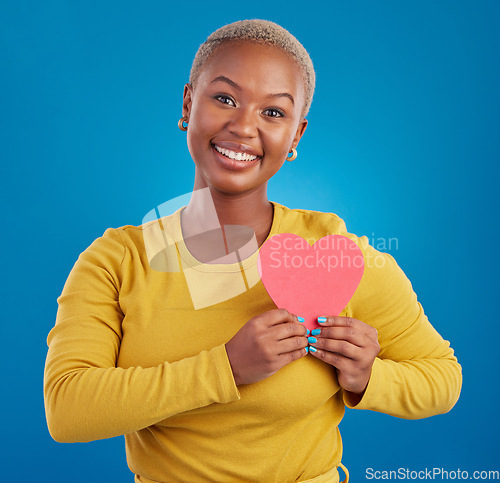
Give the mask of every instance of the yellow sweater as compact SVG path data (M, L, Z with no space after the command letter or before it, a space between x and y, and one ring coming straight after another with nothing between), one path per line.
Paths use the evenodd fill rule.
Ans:
M338 384L333 367L309 355L286 366L272 376L257 383L236 387L224 344L255 314L276 308L259 280L227 300L195 310L189 290L209 285L219 290L231 290L243 269L250 278L256 264L256 254L239 264L213 265L197 263L182 241L179 211L172 215L143 225L108 229L79 256L58 299L56 326L49 332L44 382L45 406L49 432L58 442L85 442L125 434L127 462L137 481L178 482L300 482L324 474L341 463L342 447L338 426L349 403ZM366 266L361 283L342 315L352 316L377 328L381 350L375 361L367 390L356 408L378 411L404 418L421 418L449 411L458 399L461 386L461 368L449 345L429 323L406 276L390 255L378 252L368 244L368 239L347 233L344 222L334 214L289 209L274 202L274 217L270 236L288 231L310 240L339 233L354 240L363 251ZM158 240L159 228L175 240L174 250L167 251L172 266L182 264L182 270L158 271L150 267L152 245Z

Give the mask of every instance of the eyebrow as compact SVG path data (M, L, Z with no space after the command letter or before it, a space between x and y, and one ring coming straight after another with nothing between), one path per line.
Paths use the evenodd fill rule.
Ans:
M211 83L214 83L220 81L224 82L230 85L236 89L240 91L241 91L241 87L236 83L227 77L225 76L218 76L211 81ZM273 94L268 95L267 98L284 97L289 98L291 101L293 105L294 103L294 99L292 95L288 93L284 92L283 93L279 93Z

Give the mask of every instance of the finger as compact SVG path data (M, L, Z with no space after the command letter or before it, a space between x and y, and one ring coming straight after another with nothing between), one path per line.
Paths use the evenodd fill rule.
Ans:
M297 317L293 314L291 314L288 310L284 309L274 309L269 311L262 314L262 318L267 326L268 327L276 326L277 325L288 322L290 323L294 322L299 323Z
M290 338L294 338L298 336L302 336L300 338L304 339L304 340L307 345L307 330L305 326L300 323L289 323L285 323L279 324L268 329L274 338L278 341L286 340Z
M290 353L296 351L300 351L304 352L304 356L307 353L304 348L308 347L308 339L304 336L302 337L293 337L285 339L279 341L277 346L278 348L278 354L283 354Z
M340 316L331 316L327 317L318 317L318 322L321 327L325 326L336 327L348 327L353 328L360 332L361 332L370 337L378 334L377 329L357 319L352 317Z
M266 323L269 327L283 323L294 323L299 324L301 327L305 321L303 318L291 313L285 309L273 309L261 315L265 316Z
M322 349L318 349L311 345L308 352L315 357L335 367L340 371L345 371L352 367L353 362L352 359L346 357L338 353L328 351ZM312 350L316 349L316 351Z
M318 338L317 342L310 344L318 350L324 350L329 352L336 353L352 360L358 360L362 359L364 352L362 348L344 340L338 340L322 338Z
M277 340L287 339L288 338L298 336L305 336L307 332L307 328L303 325L304 319L292 314L285 309L275 309L265 313L267 330Z
M369 345L374 342L374 340L356 329L349 327L327 327L321 329L320 333L316 335L317 331L312 335L318 340L325 340L325 339L337 341L343 341L354 345L361 348Z
M299 349L288 352L283 353L278 356L279 364L282 367L287 364L294 361L299 359L307 355L309 350L304 347Z

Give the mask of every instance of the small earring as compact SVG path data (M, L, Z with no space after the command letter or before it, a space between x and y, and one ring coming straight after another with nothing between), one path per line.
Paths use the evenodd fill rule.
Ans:
M179 129L182 131L187 131L188 119L185 117L183 117L179 120L178 125ZM184 125L184 123L185 121L186 125Z
M288 161L292 161L296 159L297 155L297 150L295 148L291 148L291 149L288 154L292 154L292 156L287 156L286 159Z

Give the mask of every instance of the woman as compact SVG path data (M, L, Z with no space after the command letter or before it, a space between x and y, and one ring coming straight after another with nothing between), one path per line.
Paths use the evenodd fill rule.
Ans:
M338 426L346 407L379 411L405 418L420 418L449 411L460 396L461 369L448 343L431 327L406 277L390 255L378 253L366 241L347 232L343 221L334 214L290 209L267 199L267 182L288 159L296 158L298 144L305 131L314 88L314 71L308 53L292 35L272 22L253 20L230 24L214 32L200 48L194 60L189 83L185 86L181 129L187 131L187 143L196 167L193 196L187 207L157 221L108 230L80 255L60 295L56 325L49 334L44 386L47 420L52 437L61 442L88 441L125 434L128 464L138 482L176 481L339 482L342 448ZM339 317L326 314L317 320L322 327L309 334L300 315L275 306L256 274L257 248L277 233L292 233L314 241L331 234L345 235L358 245L365 259L365 270L358 288ZM383 263L366 263L377 256Z

